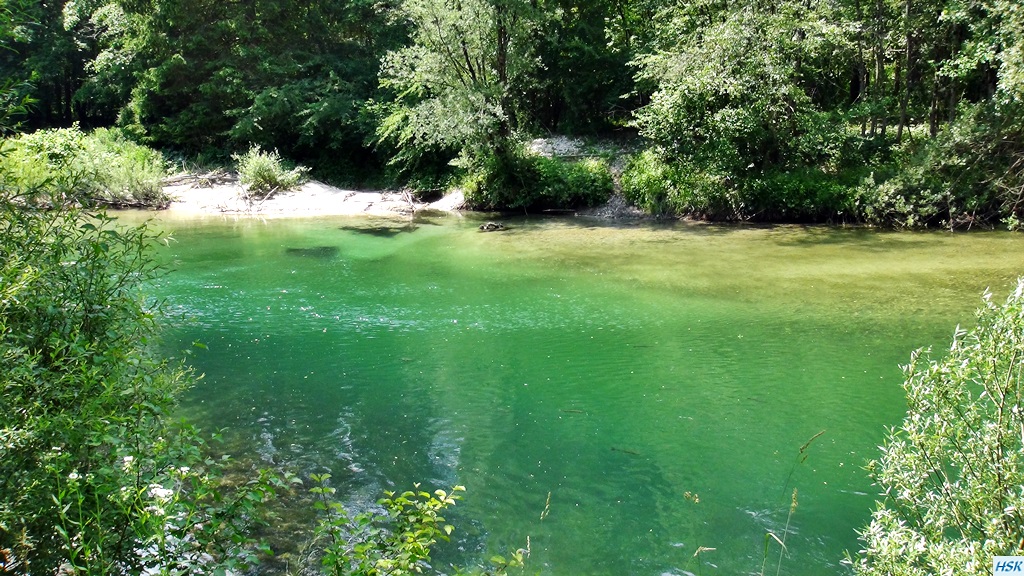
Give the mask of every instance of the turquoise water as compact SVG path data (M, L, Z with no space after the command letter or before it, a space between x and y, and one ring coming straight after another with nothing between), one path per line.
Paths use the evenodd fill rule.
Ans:
M185 397L181 411L204 429L226 428L226 445L236 457L289 468L304 476L329 470L340 495L353 509L369 506L385 489L465 485L468 491L449 518L458 527L452 542L439 547L435 564L472 564L530 543L529 574L574 575L744 574L761 572L767 532L786 539L781 571L801 575L845 573L844 551L857 551L856 530L866 524L877 493L862 468L904 411L900 366L918 346L944 347L957 324L970 324L982 291L990 286L1000 299L1024 268L1024 237L1002 233L896 233L857 229L707 226L690 224L617 226L572 219L512 219L505 233L479 233L475 221L449 217L401 225L364 219L242 220L218 219L160 221L176 238L160 254L174 271L152 288L179 316L164 345L173 352L201 340L190 361L206 377ZM267 572L296 560L302 531L291 526L272 538L282 556ZM776 572L779 546L771 545L765 573Z

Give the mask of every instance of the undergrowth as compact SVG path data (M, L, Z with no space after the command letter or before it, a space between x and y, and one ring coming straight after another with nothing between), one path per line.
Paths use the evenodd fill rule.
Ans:
M160 207L166 205L168 198L163 192L161 183L166 174L166 162L160 153L130 140L121 131L114 129L99 129L86 133L76 125L70 128L42 130L17 136L5 141L5 154L0 159L0 164L16 188L32 191L40 198L59 203L71 203L85 206L102 205L121 207Z

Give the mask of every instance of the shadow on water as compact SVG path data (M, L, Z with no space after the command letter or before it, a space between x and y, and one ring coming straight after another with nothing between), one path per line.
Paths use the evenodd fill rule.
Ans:
M419 227L412 223L399 225L385 225L368 227L352 226L341 227L340 229L347 232L352 232L380 238L391 238L404 233L414 232Z
M339 247L335 246L318 246L314 247L305 247L301 248L295 247L287 247L285 252L289 255L298 257L322 259L330 259L336 257L340 251Z
M840 227L818 225L773 226L770 230L779 232L774 238L776 244L782 246L803 247L811 249L827 245L846 245L886 253L898 248L924 247L934 244L938 235L944 235L944 232L928 231L915 232L883 230L866 227Z
M417 224L439 225L444 221L453 217L452 213L446 211L429 208L417 210L413 217L413 222Z
M895 248L927 247L948 233L941 231L898 231L877 229L865 226L843 226L808 224L780 224L748 222L710 222L691 220L642 218L638 219L606 220L587 218L570 218L548 215L516 216L505 217L504 222L513 222L526 227L548 226L554 221L567 228L586 230L613 228L643 229L662 232L679 232L702 237L727 239L732 236L759 233L766 239L780 246L805 247L811 249L824 245L853 246L881 252L888 252ZM651 238L648 243L670 243L678 240L674 237Z

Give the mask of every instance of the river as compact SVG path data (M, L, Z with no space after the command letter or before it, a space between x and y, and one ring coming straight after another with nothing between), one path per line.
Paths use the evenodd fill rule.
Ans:
M158 255L173 270L151 287L175 316L163 345L173 354L200 340L189 360L205 377L183 398L181 412L205 430L224 429L226 447L236 458L290 469L302 476L329 471L342 499L353 509L367 508L385 489L466 486L465 497L447 518L457 527L452 542L438 546L435 564L472 564L530 543L529 573L548 575L654 575L776 573L811 575L847 573L843 554L858 550L857 530L865 525L878 495L863 468L904 412L901 366L917 347L946 347L956 325L969 325L986 287L1002 299L1024 267L1024 236L1005 233L890 232L856 228L613 223L575 219L513 218L504 232L479 233L476 220L441 216L409 224L349 218L259 220L219 218L156 221L175 238ZM282 558L266 565L268 573L296 561L301 528L272 536Z

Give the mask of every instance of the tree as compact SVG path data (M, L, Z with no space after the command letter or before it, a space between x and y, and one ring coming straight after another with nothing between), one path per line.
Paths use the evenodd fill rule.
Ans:
M636 122L642 134L674 155L735 176L747 170L814 164L836 153L837 139L833 134L838 126L819 105L821 88L829 86L830 62L849 49L844 29L830 17L835 7L828 1L807 2L803 1L736 3L705 0L664 9L660 16L666 21L654 52L636 59L639 80L656 86L650 104L636 112Z
M533 89L528 96L531 113L538 127L547 132L562 133L602 133L624 125L638 101L633 79L633 71L628 64L645 45L654 29L655 4L649 0L557 0L544 3L545 18L538 37L537 51L541 64L535 74Z
M1024 278L1002 306L996 306L988 293L978 316L978 325L971 331L956 330L949 353L936 358L927 353L916 352L905 369L908 412L900 428L890 431L879 459L869 467L885 498L873 514L871 523L861 536L865 546L854 568L862 575L990 574L992 556L1024 554L1024 405Z
M37 0L18 0L9 4L16 7L20 21L9 29L8 50L0 51L0 77L14 78L31 83L30 94L36 103L27 119L29 127L66 127L77 121L93 125L112 121L102 101L94 103L80 97L79 92L90 76L90 65L109 38L108 28L110 24L101 13L114 4L108 0L92 0L44 2Z
M510 138L523 123L527 110L521 98L538 66L534 48L534 33L541 14L534 5L524 0L406 0L402 5L402 12L412 30L411 45L389 53L383 67L382 83L394 91L395 96L378 131L380 139L393 141L399 149L444 149L464 153L473 157L506 156L511 153Z
M364 111L365 103L379 90L377 75L381 55L405 40L402 25L393 23L389 5L368 0L345 2L334 0L314 3L274 0L229 3L206 0L153 0L121 3L129 16L144 22L137 28L140 66L122 119L150 142L191 152L218 153L224 157L255 144L267 149L278 149L283 155L312 164L372 164L365 142L373 133L373 123Z

